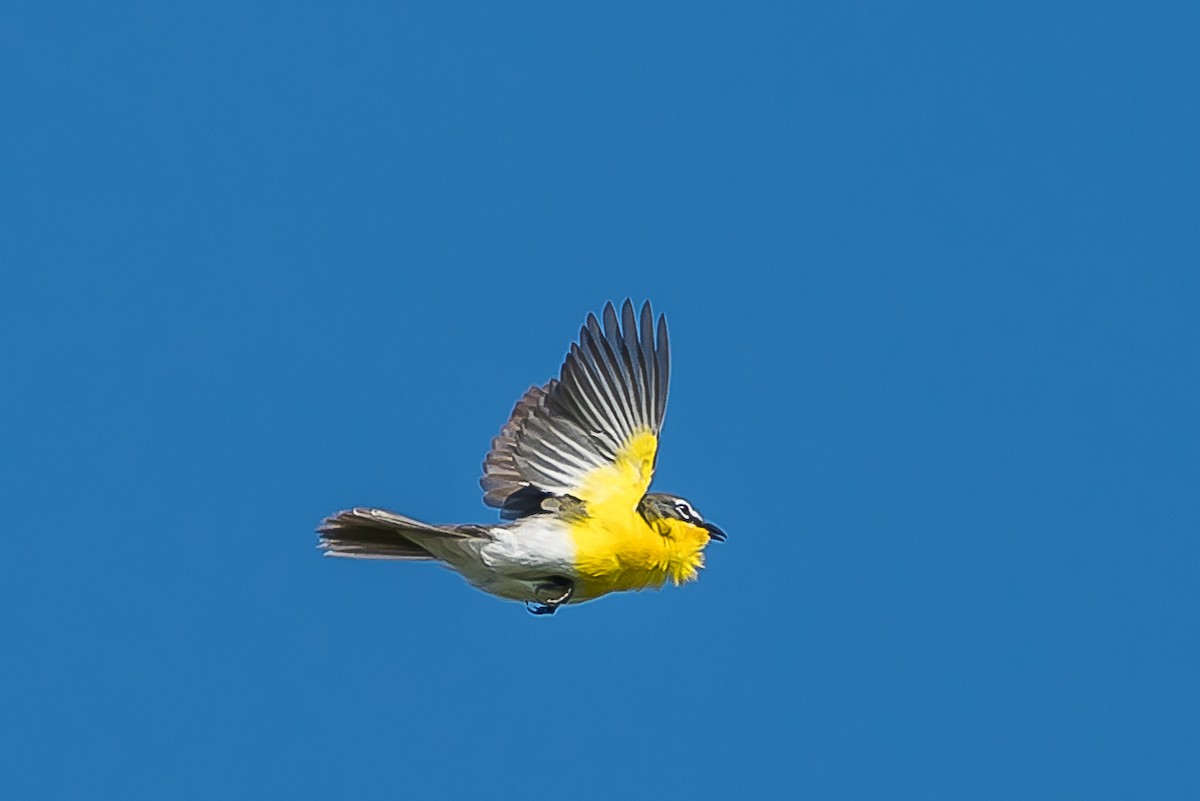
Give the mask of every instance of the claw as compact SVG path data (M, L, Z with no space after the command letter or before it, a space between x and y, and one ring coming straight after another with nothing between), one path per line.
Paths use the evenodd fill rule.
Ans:
M555 576L543 583L539 584L534 588L538 599L526 601L526 608L532 615L552 615L560 605L568 602L574 593L574 584L570 581ZM546 596L556 591L558 595Z

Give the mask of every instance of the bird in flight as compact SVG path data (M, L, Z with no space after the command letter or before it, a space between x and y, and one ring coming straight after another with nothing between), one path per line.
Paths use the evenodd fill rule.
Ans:
M648 301L637 314L628 298L619 313L608 302L600 320L589 314L556 379L529 389L519 400L484 461L482 483L485 504L498 508L503 522L495 524L431 525L379 508L356 508L327 517L319 527L320 546L327 556L440 562L456 571L477 588L502 598L524 602L533 614L553 614L560 606L592 600L612 592L661 588L668 580L677 585L697 578L709 540L725 541L724 531L704 519L685 498L650 491L668 393L669 347L665 317L655 319Z

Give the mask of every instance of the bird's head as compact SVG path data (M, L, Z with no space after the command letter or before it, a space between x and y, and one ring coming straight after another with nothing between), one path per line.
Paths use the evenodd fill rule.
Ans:
M646 520L652 524L659 523L664 535L670 536L692 529L702 530L708 538L722 542L726 540L726 534L721 528L703 519L690 502L683 498L665 493L646 493L639 505L639 511Z

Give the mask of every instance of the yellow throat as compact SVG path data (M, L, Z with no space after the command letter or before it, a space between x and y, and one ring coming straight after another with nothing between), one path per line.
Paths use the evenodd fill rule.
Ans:
M709 533L704 529L681 520L661 519L648 523L633 509L621 514L590 515L586 518L572 522L570 530L576 549L575 566L580 576L575 596L580 599L591 599L610 592L660 587L669 579L676 585L695 579L704 562L703 550L709 541Z
M695 579L704 562L703 550L711 538L705 529L682 520L662 517L649 522L637 511L638 504L648 488L653 471L658 438L644 430L631 439L620 451L615 462L592 472L577 495L586 503L586 515L570 521L570 531L575 547L575 567L580 577L575 592L575 599L586 600L612 592L660 587L669 579L677 585Z

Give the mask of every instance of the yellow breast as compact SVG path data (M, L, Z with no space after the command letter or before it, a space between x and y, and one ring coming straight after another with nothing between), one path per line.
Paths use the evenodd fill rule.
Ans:
M603 504L589 507L588 516L571 524L571 533L576 550L575 567L579 577L574 598L581 600L591 599L610 592L660 587L669 579L677 585L695 578L704 561L703 550L710 538L706 530L679 520L658 520L650 524L634 510Z

